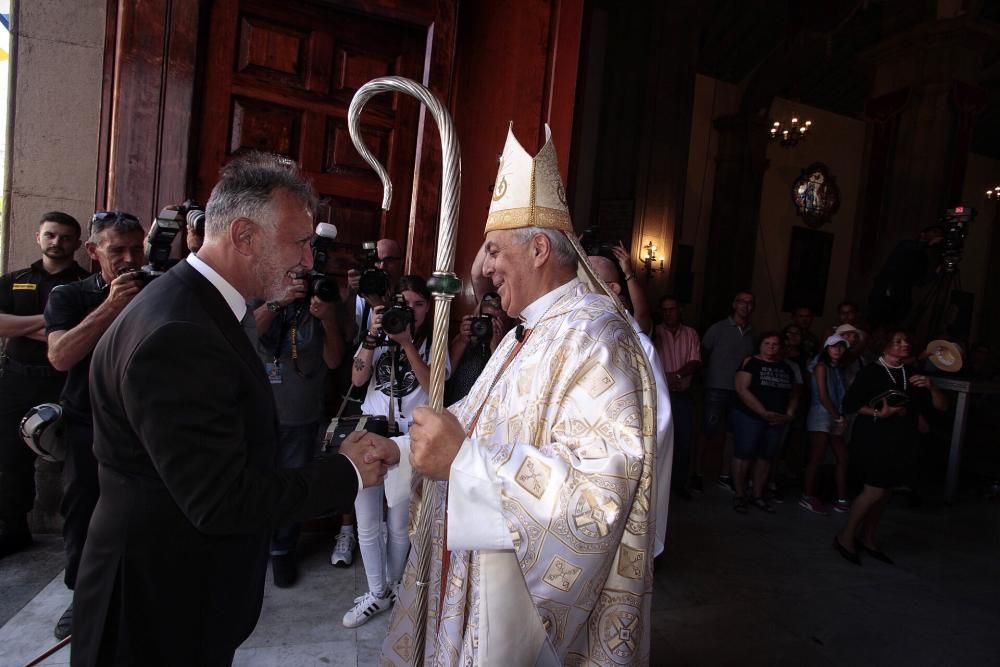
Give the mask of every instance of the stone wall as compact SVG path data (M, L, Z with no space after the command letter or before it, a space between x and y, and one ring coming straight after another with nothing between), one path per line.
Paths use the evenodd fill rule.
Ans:
M62 210L76 217L85 226L94 210L101 103L106 11L106 0L33 0L15 3L12 19L12 47L11 124L8 207L4 213L3 244L0 266L4 271L24 266L38 259L38 249L34 239L40 214L50 210ZM86 253L81 250L78 261L86 261Z

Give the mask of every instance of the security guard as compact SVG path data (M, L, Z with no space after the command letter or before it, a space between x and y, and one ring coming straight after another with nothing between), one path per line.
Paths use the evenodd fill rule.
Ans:
M36 238L42 253L41 259L27 268L0 276L0 336L8 340L0 361L0 558L24 548L31 542L26 516L33 506L35 496L34 463L35 456L19 436L19 423L27 411L35 405L58 400L66 375L54 369L48 360L43 312L50 292L55 286L83 279L89 274L73 260L74 253L81 245L81 228L77 220L65 213L54 211L42 215Z

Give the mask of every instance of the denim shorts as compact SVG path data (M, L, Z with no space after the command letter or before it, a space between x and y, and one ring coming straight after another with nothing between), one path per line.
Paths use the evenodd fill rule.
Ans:
M810 407L806 420L806 431L811 432L829 433L832 431L833 421L829 412L821 405L815 405Z
M705 436L711 438L728 429L727 418L738 399L735 391L731 390L712 388L706 388L704 395L702 430Z
M731 415L734 437L734 457L743 460L761 459L769 461L774 459L780 452L784 439L786 424L771 425L756 416L751 416L736 408Z

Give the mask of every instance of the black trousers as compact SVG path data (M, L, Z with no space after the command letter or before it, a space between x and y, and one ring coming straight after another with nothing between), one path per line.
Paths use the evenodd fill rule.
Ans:
M93 452L93 424L67 411L64 416L67 456L63 471L63 484L64 494L60 510L64 520L63 531L64 547L67 558L65 574L65 584L70 590L74 588L90 521L99 496L97 465Z
M5 521L8 529L27 528L26 515L33 508L35 496L35 454L23 441L19 432L20 422L28 410L38 404L49 402L57 402L65 379L63 375L43 377L22 375L4 368L0 373L0 518Z

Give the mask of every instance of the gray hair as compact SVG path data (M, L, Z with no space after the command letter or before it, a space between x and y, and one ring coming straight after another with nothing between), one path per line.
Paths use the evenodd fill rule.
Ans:
M549 239L554 258L559 265L576 270L579 257L575 248L567 236L561 231L548 228L528 227L513 229L512 231L518 243L525 243L536 234L543 234Z
M238 218L246 218L275 229L278 221L273 219L268 208L276 190L282 189L301 200L311 211L316 209L317 198L312 186L307 182L294 162L287 158L273 154L251 151L230 162L221 170L220 179L213 189L205 208L205 236L215 236L225 232L232 221Z

